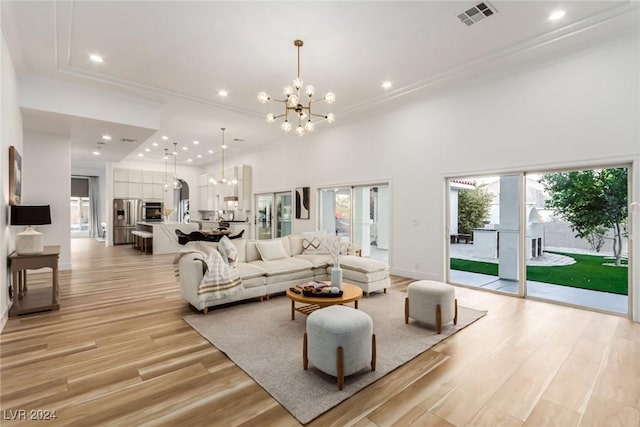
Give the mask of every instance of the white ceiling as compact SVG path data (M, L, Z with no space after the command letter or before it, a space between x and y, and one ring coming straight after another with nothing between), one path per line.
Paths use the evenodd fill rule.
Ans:
M83 1L2 1L2 24L18 74L30 74L56 78L157 102L163 106L158 131L109 124L119 132L142 139L130 148L108 144L101 159L118 160L143 154L145 159L159 160L168 144L159 138L164 134L189 150L180 152L179 161L200 165L219 159L220 127L227 127L226 139L231 153L285 137L277 124L269 125L264 119L267 112L282 113L280 104L258 104L256 96L260 90L279 97L283 86L291 83L296 74L296 51L292 40L299 38L305 42L301 50L301 75L306 84L313 84L320 95L332 90L338 96L335 105L316 107L321 112L335 112L337 119L335 124L320 123L315 132L322 132L326 126L339 126L359 116L390 108L407 99L520 72L540 62L551 61L564 54L600 42L631 35L638 37L638 1L491 1L498 13L467 28L456 16L478 2L469 1L381 2L306 2L121 1L105 2ZM105 128L105 122L30 110L23 111L25 128L56 133L68 132L73 143L72 162L79 165L97 161L90 156ZM556 9L565 9L566 17L552 22L546 18ZM93 52L104 56L104 64L93 64L87 57ZM393 81L392 90L381 89L383 80ZM230 94L225 99L217 95L222 88Z

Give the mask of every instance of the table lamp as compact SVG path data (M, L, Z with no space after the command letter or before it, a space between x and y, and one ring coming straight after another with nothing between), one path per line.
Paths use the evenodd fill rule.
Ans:
M21 254L31 254L42 253L44 249L43 240L43 234L34 229L33 226L51 224L50 205L12 205L10 213L11 217L10 224L14 226L26 226L25 230L16 235L15 246L16 253Z

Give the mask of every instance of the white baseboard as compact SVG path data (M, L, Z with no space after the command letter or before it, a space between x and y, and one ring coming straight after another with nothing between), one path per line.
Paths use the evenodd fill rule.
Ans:
M73 269L72 268L72 264L70 261L69 263L65 263L59 264L59 271L64 271Z
M0 331L1 333L6 324L8 320L8 314L11 306L9 305L10 306L5 307L1 315L0 322Z
M390 270L390 274L414 279L419 280L426 280L443 281L443 278L439 276L420 271L406 269L392 268Z

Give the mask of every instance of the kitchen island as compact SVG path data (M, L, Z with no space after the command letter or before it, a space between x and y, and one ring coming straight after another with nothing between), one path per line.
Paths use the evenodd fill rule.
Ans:
M179 243L175 231L177 229L187 234L193 231L197 231L200 226L196 223L189 223L167 222L138 222L136 228L137 230L151 232L153 236L152 239L153 254L167 254L179 252L182 247Z

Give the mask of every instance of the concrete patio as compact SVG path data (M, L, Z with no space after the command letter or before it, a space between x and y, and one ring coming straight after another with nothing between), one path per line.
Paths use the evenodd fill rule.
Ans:
M608 311L624 314L628 313L628 296L546 283L531 281L527 281L526 292L528 296ZM462 271L450 270L450 282L518 294L518 285L516 281L501 279L495 276ZM575 262L571 257L555 254L546 253L542 256L528 261L526 265L541 265L552 266L569 265ZM473 257L473 244L463 244L450 244L450 257L478 261L498 263L497 259L482 259Z

